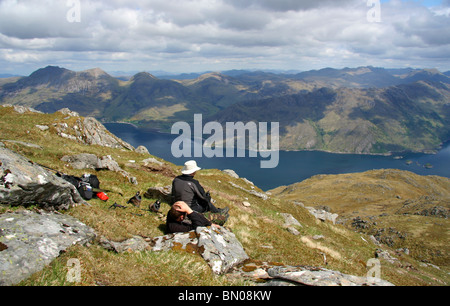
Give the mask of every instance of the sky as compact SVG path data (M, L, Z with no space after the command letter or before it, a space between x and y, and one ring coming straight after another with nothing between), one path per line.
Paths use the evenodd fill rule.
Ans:
M242 69L265 70L291 70L304 71L329 67L336 68L368 66L391 68L436 68L443 72L450 70L450 0L100 0L0 0L0 73L27 75L40 68L53 65L79 71L98 67L108 72L157 71L180 73Z

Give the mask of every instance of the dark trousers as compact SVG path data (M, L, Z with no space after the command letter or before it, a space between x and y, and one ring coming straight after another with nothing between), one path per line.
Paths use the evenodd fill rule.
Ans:
M203 205L201 205L197 202L190 204L190 208L194 211L201 213L210 212L215 213L219 213L219 210L210 202L206 203Z

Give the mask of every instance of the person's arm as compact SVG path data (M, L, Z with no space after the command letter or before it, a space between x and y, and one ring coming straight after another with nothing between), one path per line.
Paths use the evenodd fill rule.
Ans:
M192 225L187 226L190 228L188 231L194 230L198 227L202 227L211 226L212 223L208 220L201 214L192 210L185 202L178 202L174 205L178 206L177 211L184 213L186 213L189 218L192 222Z
M195 211L188 215L190 220L192 221L192 225L193 229L192 230L196 229L198 227L205 227L210 226L213 224L208 220L203 216L203 215Z
M172 222L168 222L170 223L167 223L167 233L183 233L191 231L195 229L192 225L188 224Z

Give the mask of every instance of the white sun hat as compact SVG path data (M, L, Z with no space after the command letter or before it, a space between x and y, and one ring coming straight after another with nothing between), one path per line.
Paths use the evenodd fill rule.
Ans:
M194 173L200 170L201 170L201 168L197 166L197 162L192 160L185 163L184 167L181 172L185 175L189 175Z

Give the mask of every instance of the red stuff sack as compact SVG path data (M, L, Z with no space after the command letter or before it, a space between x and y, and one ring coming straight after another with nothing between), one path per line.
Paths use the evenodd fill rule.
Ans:
M107 201L109 198L104 192L100 192L95 195L99 198L99 199L103 201Z

